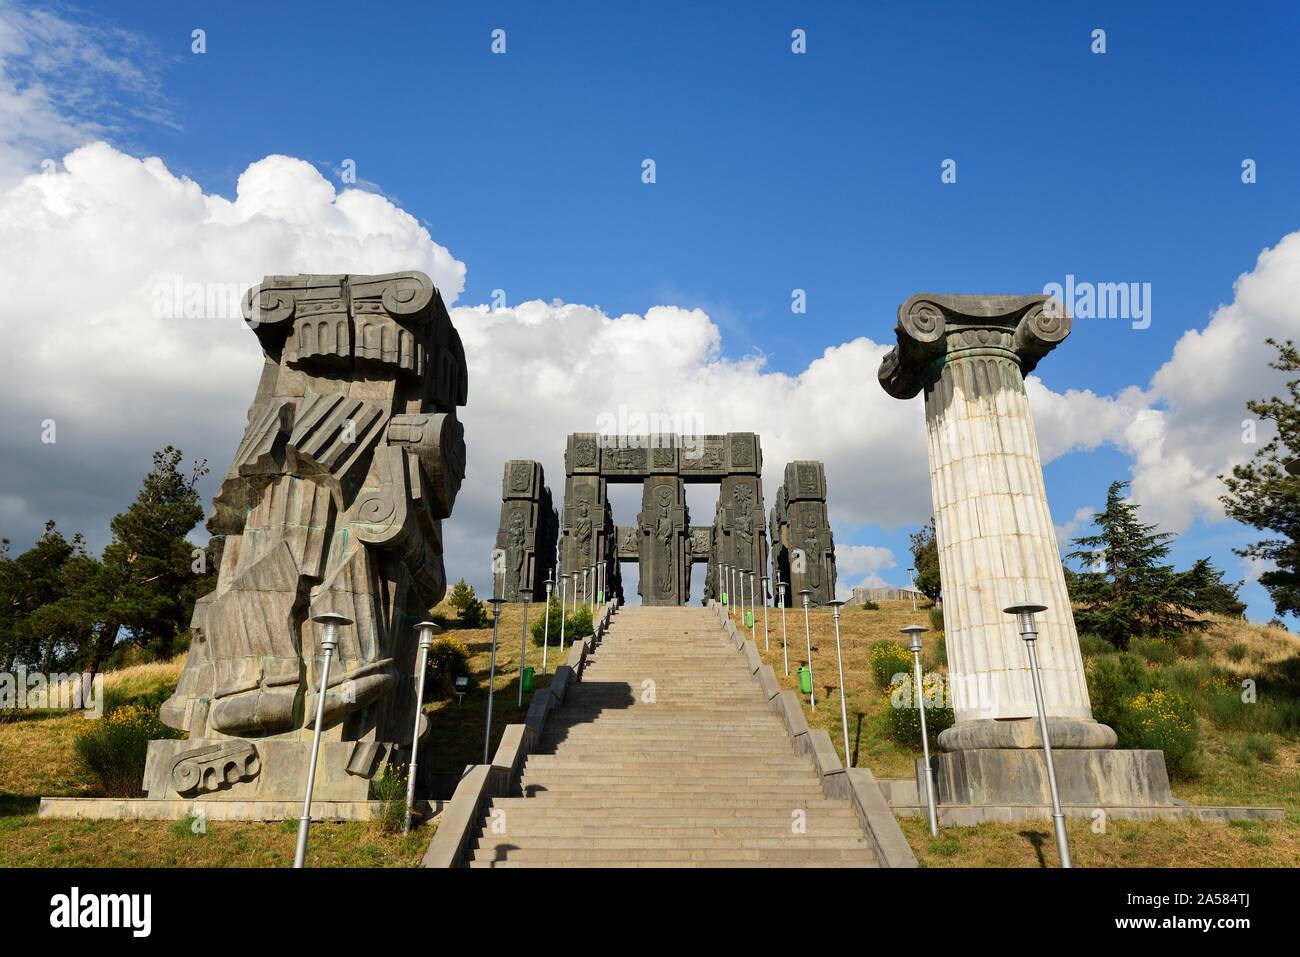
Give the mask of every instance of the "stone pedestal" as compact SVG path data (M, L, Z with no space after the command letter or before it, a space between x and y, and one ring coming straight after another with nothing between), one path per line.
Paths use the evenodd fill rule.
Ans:
M938 738L943 750L1035 747L1037 712L1026 651L1014 619L1002 609L1019 602L1036 601L1048 607L1038 618L1038 653L1054 748L1109 748L1115 745L1115 732L1093 720L1078 642L1046 496L1034 427L1024 388L1024 376L1070 332L1070 320L1059 302L1047 296L969 296L920 294L900 305L896 329L898 344L883 360L878 376L885 391L904 400L924 391L933 503L942 584L948 660L956 724Z
M150 799L233 801L303 801L312 740L302 740L274 739L255 741L237 739L155 740L149 742L143 786ZM379 771L390 750L388 746L369 745L361 741L321 741L313 801L367 801L371 778Z
M1061 804L1102 807L1174 806L1163 754L1160 750L1059 749L1053 744L1054 765ZM1052 803L1042 750L974 749L932 755L939 806L1040 806ZM925 795L925 779L923 758L916 761L918 794Z

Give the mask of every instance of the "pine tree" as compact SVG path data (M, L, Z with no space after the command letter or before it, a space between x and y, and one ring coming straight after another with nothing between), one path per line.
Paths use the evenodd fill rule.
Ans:
M1250 462L1233 468L1231 477L1218 476L1229 490L1221 499L1230 518L1277 536L1234 551L1239 555L1276 566L1260 574L1259 580L1268 592L1278 615L1300 615L1300 474L1287 474L1286 463L1300 458L1300 377L1287 382L1288 398L1275 396L1267 400L1246 402L1248 410L1261 420L1273 421L1278 433L1257 451ZM1269 337L1267 342L1279 351L1278 361L1269 363L1271 368L1284 372L1300 372L1300 354L1291 339L1282 344Z
M1138 519L1138 506L1121 498L1130 483L1115 481L1109 487L1105 510L1092 516L1099 533L1075 538L1072 543L1080 547L1067 557L1083 561L1085 567L1077 573L1070 598L1084 607L1074 613L1079 631L1097 633L1122 650L1133 636L1167 637L1207 625L1187 612L1204 609L1205 599L1196 595L1192 573L1179 573L1165 563L1174 534L1155 532L1157 526L1145 524Z
M179 469L184 453L170 446L153 454L154 465L134 502L110 522L114 537L99 561L87 555L72 556L61 569L63 596L44 612L50 625L81 634L82 669L94 675L123 636L145 648L152 656L166 658L175 651L175 638L187 628L196 598L213 587L216 575L204 550L199 564L195 546L185 538L203 516L197 489L198 479L207 472L206 462L198 462L187 476Z
M32 547L15 558L10 558L8 538L0 542L0 662L4 663L3 671L12 672L18 663L48 672L63 661L62 656L76 649L79 635L48 615L47 608L58 600L62 592L61 574L65 565L71 560L85 555L83 537L77 533L70 541L65 539L52 520L46 522L42 536Z

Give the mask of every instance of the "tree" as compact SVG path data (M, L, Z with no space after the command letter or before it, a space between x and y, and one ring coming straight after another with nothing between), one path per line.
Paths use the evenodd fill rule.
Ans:
M916 589L933 601L937 601L941 595L941 582L934 521L933 516L929 522L918 531L910 536L915 572L914 582Z
M146 475L136 501L111 521L113 536L100 561L84 555L70 557L60 572L64 595L42 612L48 627L81 633L83 669L94 676L124 633L156 657L171 657L177 635L187 628L196 598L213 587L216 575L206 553L185 538L203 516L196 481L208 471L204 460L197 463L188 475L179 470L184 453L170 446L153 454L154 468Z
M1260 574L1259 580L1268 592L1278 615L1300 615L1300 475L1287 475L1285 464L1288 459L1300 458L1300 377L1287 382L1288 398L1275 396L1267 400L1247 401L1247 407L1257 418L1275 423L1277 434L1256 452L1251 461L1233 468L1231 477L1219 476L1229 491L1221 497L1228 515L1239 522L1277 535L1236 551L1237 555L1276 566ZM1270 368L1289 373L1300 372L1300 353L1291 339L1282 344L1269 337L1266 342L1278 350L1278 360L1269 364Z
M1190 573L1179 573L1164 563L1174 534L1154 532L1157 526L1139 522L1137 505L1120 497L1130 483L1115 480L1109 487L1105 510L1092 516L1099 533L1075 538L1072 543L1081 547L1068 555L1085 563L1075 577L1071 600L1085 606L1074 614L1079 630L1095 632L1119 648L1126 648L1131 637L1139 635L1166 637L1207 625L1187 612L1203 610L1205 597L1198 597Z
M1244 581L1231 586L1223 581L1224 572L1213 565L1209 557L1198 560L1188 572L1184 573L1187 577L1187 583L1202 610L1232 617L1244 617L1247 607L1246 603L1239 600L1238 593Z
M78 634L47 620L46 608L56 602L62 592L61 573L70 560L85 556L83 537L78 533L68 542L52 520L46 522L42 536L32 547L15 558L9 558L9 540L0 541L0 662L4 663L3 670L11 673L18 662L48 672L61 661L60 655L75 651Z

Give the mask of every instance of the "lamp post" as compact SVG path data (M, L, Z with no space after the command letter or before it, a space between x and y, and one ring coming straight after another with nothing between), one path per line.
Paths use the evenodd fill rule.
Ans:
M729 594L728 590L729 584L729 578L727 572L728 567L726 562L720 563L719 586L720 597L725 608L729 613Z
M483 764L489 764L490 731L494 696L494 685L495 665L500 607L506 601L497 595L488 600L493 604L493 633L490 664L489 691L485 730L484 753Z
M915 593L916 593L913 574L915 570L913 567L909 567L909 591L911 592L912 608L913 614L916 610L915 601Z
M549 603L551 599L554 582L549 576L545 583L546 605L544 628L543 659L543 674L547 673L547 660L549 641Z
M589 572L589 566L584 566L582 573L583 578L582 597L583 604L587 602L587 580ZM576 591L576 580L575 582L575 593Z
M750 583L750 616L751 640L756 640L756 631L755 596L755 576L752 570L749 574Z
M525 591L523 598L524 607L523 628L521 643L521 659L518 696L517 707L522 707L522 698L526 657L528 611L532 596L530 591Z
M847 728L847 716L846 693L843 675L839 625L840 607L845 603L841 600L836 599L829 602L832 608L832 612L835 625L840 697L845 754L845 767L852 767L849 747L849 738Z
M810 708L815 709L815 687L813 683L813 676L811 656L811 648L809 622L809 605L811 590L807 588L802 588L799 593L802 597L803 608L804 612L808 659L808 667L810 683Z
M1026 602L1004 608L1004 612L1017 616L1020 634L1026 645L1039 717L1053 810L1054 829L1062 868L1072 867L1063 814L1060 803L1050 744L1048 723L1036 651L1037 634L1034 619L1034 614L1047 610L1045 605Z
M785 675L789 676L788 646L786 620L785 591L788 584L783 581L777 582L779 594L779 603L781 608L782 628L783 634L782 641L784 660Z
M560 649L561 655L563 655L565 644L565 597L570 574L565 574L560 576L561 594L561 614Z
M411 758L409 767L404 828L404 834L409 834L410 830L418 764L418 748L421 716L429 652L435 631L443 630L435 622L425 620L416 625L419 632L419 653L418 680L414 724L412 733Z
M913 655L914 667L913 692L919 710L927 793L926 794L930 829L932 836L937 836L937 824L934 774L929 755L927 727L922 690L922 674L920 656L922 648L921 634L930 629L917 625L912 625L899 630L910 636L910 649Z
M740 617L739 622L742 633L746 626L745 619L744 579L745 575L744 571L737 569L737 583L739 598L739 606Z
M324 657L318 689L318 698L304 802L297 839L294 867L303 869L310 825L310 812L325 710L325 700L332 657L338 643L338 631L341 626L352 624L352 620L342 615L330 612L315 616L312 620L324 626L320 643Z
M769 590L768 588L769 576L765 575L761 577L764 593L764 618L765 640L765 652L770 651L769 637L768 614L768 598Z

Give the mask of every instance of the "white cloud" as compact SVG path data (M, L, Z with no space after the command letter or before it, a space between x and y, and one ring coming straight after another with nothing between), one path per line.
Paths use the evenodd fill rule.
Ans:
M906 581L892 585L881 576L880 571L899 567L891 549L879 546L836 544L837 597L846 600L851 598L853 587L906 587Z
M1063 525L1055 525L1054 529L1060 553L1063 559L1072 548L1070 541L1091 524L1091 519L1096 510L1090 506L1084 506L1077 509L1071 519Z
M1264 340L1294 338L1300 333L1300 235L1297 231L1260 253L1255 268L1234 282L1234 302L1218 307L1206 327L1185 331L1167 361L1155 372L1146 391L1133 386L1110 398L1087 392L1052 393L1032 376L1027 384L1044 462L1072 450L1091 450L1105 441L1133 458L1131 498L1141 505L1144 520L1180 534L1198 519L1213 523L1225 519L1219 496L1225 491L1217 477L1250 458L1273 434L1260 423L1254 445L1243 441L1243 420L1251 417L1245 402L1281 392L1284 376L1267 367L1277 354Z
M766 502L770 509L786 461L815 458L826 462L831 518L838 535L868 523L919 523L930 513L921 404L893 401L876 384L875 371L886 347L863 337L828 349L797 376L765 371L763 356L724 357L720 329L703 310L653 304L643 315L610 316L582 304L534 301L499 310L453 306L464 285L465 268L407 213L374 193L336 189L305 161L274 155L254 163L240 176L233 202L169 171L160 158L137 159L98 141L66 155L61 173L28 176L0 194L0 284L25 291L0 305L0 328L13 347L0 355L0 371L15 399L0 431L10 470L9 489L26 504L27 525L36 530L47 514L66 515L54 503L81 500L64 527L94 532L131 494L154 449L170 443L209 459L216 475L223 472L239 439L261 366L259 348L237 314L187 319L157 316L158 295L178 282L239 288L276 273L425 270L444 293L464 342L471 376L466 421L470 474L446 531L450 573L485 577L498 514L503 461L520 457L541 459L558 498L562 495L564 436L636 416L683 423L688 432L757 431L763 436ZM843 567L866 576L887 565L888 552L842 545ZM39 423L50 417L59 425L56 446L39 443ZM83 494L90 486L110 503Z

